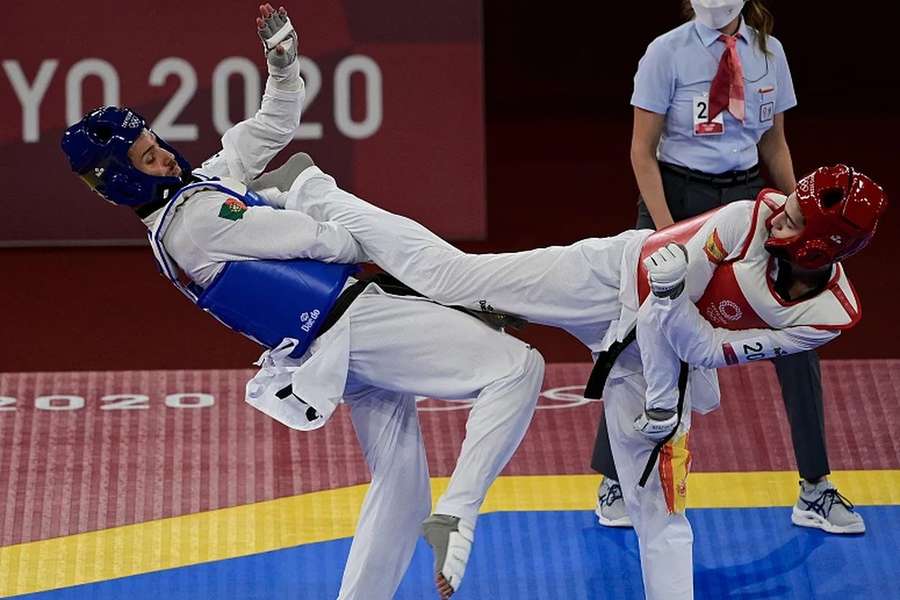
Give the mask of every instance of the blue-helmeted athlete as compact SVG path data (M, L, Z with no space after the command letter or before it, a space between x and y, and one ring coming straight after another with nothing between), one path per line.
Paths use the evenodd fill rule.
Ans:
M194 169L182 155L149 128L144 118L132 109L106 106L93 111L65 131L61 145L73 171L108 202L132 209L145 225L161 272L189 299L227 325L266 346L257 375L247 385L246 401L289 427L306 430L323 426L340 402L346 403L372 477L342 579L339 599L392 599L423 530L435 553L438 593L446 599L459 587L472 545L477 518L487 490L516 450L531 419L543 377L543 361L538 351L499 330L503 315L480 315L439 305L384 275L361 277L355 265L368 259L341 224L316 221L304 213L264 205L265 194L286 192L299 173L311 165L307 155L297 154L276 170L264 173L270 160L290 142L299 122L305 92L297 61L298 37L285 10L262 4L256 25L267 57L269 76L259 112L224 133L221 151ZM458 461L448 487L432 512L428 468L415 405L416 395L447 399L474 399Z

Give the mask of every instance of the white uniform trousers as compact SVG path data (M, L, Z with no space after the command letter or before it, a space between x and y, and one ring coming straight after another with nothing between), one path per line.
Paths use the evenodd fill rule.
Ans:
M612 450L626 507L638 537L644 587L647 600L689 600L693 598L693 565L692 556L693 536L691 526L683 511L687 496L687 475L691 464L687 438L691 422L690 393L686 397L681 424L676 435L660 455L644 487L638 485L655 444L633 428L634 419L643 409L647 385L641 372L621 367L622 363L640 365L637 346L633 344L624 351L605 386L603 399Z
M348 230L372 261L417 291L438 302L483 310L494 309L527 318L531 322L560 327L570 332L595 352L612 321L619 319L622 264L628 248L637 246L646 233L630 231L614 237L583 240L573 244L512 253L471 255L464 253L412 220L384 211L337 187L334 180L316 167L310 167L298 177L286 199L285 207L307 213L317 220L338 222Z
M620 292L625 277L630 277L634 267L626 258L647 234L629 231L614 237L583 240L572 245L505 254L465 254L414 221L379 209L337 187L333 179L313 166L298 177L286 202L286 208L304 211L318 220L337 222L346 227L373 261L408 285L439 302L512 313L538 323L561 327L576 336L593 351L601 350L611 322L619 319L621 311ZM635 346L630 369L616 368L604 396L612 446L623 487L626 503L640 539L641 559L648 599L692 598L692 535L690 525L682 513L669 514L658 471L653 474L643 490L637 484L654 444L633 430L632 422L642 410L646 386ZM684 409L684 433L690 425L690 407ZM661 332L646 332L649 339Z
M339 599L376 600L392 598L408 566L421 531L421 523L432 510L428 469L415 406L415 395L446 399L475 399L467 420L465 438L446 493L439 499L434 512L461 517L474 527L488 489L507 463L522 440L534 411L543 378L543 361L539 353L520 340L493 330L473 317L420 298L390 296L372 284L350 306L342 319L349 319L350 333L349 375L344 396L372 478L346 564Z

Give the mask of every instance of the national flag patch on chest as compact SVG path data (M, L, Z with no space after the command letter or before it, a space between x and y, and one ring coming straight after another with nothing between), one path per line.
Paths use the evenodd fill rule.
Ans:
M221 206L218 216L230 220L236 221L242 218L247 209L247 206L239 200L234 198L228 198Z
M724 246L717 233L717 230L714 229L705 243L704 250L709 260L714 263L721 263L727 255Z

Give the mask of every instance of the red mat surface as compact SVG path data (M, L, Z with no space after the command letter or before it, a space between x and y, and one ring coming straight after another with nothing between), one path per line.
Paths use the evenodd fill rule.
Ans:
M13 544L367 482L368 476L346 411L343 407L324 429L307 433L290 431L243 403L243 389L249 370L209 370L205 371L146 371L0 374L0 546ZM723 409L696 419L693 439L695 471L793 470L794 466L790 436L774 371L768 363L722 370ZM895 409L900 388L900 361L890 360L823 361L829 451L832 469L900 468L900 416ZM587 364L549 364L539 409L525 440L504 473L517 475L586 473L601 404L579 398L591 365ZM466 404L423 401L420 417L433 476L450 475L464 432Z

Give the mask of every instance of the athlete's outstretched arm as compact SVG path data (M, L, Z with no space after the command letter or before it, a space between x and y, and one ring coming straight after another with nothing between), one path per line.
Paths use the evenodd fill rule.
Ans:
M662 330L659 311L654 310L650 300L646 300L639 310L636 323L636 338L640 352L646 386L644 406L649 410L676 410L678 401L678 382L681 364L681 360Z
M305 85L300 76L299 63L297 59L298 37L285 10L274 10L270 4L260 5L260 15L256 19L257 33L262 41L269 74L260 108L253 116L228 129L222 137L222 151L205 162L201 169L207 176L231 177L248 183L263 171L270 160L290 142L300 122L301 111L305 97Z
M697 251L689 264L690 252L683 246L673 242L657 250L643 260L652 292L640 308L638 315L638 329L658 329L680 359L688 364L711 368L715 368L810 350L829 341L838 335L839 331L809 326L794 326L779 330L769 329L733 330L715 327L703 317L690 297L686 288L690 281L690 266L697 263ZM652 359L647 348L641 347L646 369Z
M696 306L686 298L679 297L671 300L666 298L653 298L654 308L657 313L662 330L679 357L687 363L710 368L716 368L811 350L832 340L839 335L839 331L806 326L795 326L779 330L763 329L731 330L715 327L701 316Z
M195 241L202 241L202 250L214 261L254 260L306 258L325 262L354 263L364 261L365 257L358 245L349 233L338 224L316 221L309 216L295 211L280 210L265 206L251 206L231 205L217 192L199 192L183 207L188 235ZM223 219L222 213L230 215Z

